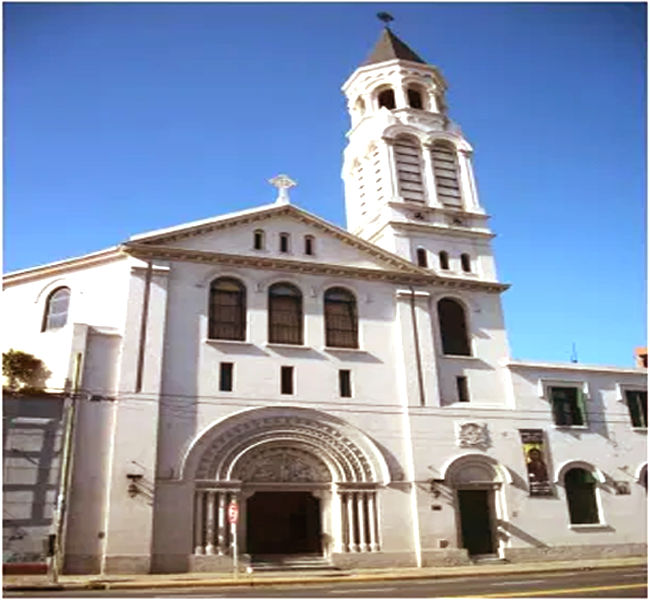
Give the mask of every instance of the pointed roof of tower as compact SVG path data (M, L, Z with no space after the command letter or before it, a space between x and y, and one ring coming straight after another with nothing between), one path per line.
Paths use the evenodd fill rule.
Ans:
M362 66L398 59L424 64L428 64L402 41L386 26L381 35L373 50Z

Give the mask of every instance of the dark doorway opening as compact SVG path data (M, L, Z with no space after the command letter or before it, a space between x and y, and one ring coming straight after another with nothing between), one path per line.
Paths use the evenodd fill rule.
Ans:
M470 556L486 554L494 554L496 550L492 526L492 513L491 500L492 490L457 490L461 524L462 546L467 549Z
M246 536L247 552L252 555L287 554L322 554L321 539L320 501L309 492L290 491L292 492L257 492L247 500L247 527Z

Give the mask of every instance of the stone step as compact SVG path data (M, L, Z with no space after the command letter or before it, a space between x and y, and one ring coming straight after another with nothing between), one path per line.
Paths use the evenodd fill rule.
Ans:
M275 571L298 570L330 570L335 569L330 560L320 555L255 555L251 557L251 567L253 571Z

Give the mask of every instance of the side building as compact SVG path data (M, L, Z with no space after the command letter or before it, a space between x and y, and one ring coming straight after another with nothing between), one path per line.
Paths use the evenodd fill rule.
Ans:
M242 564L271 555L294 555L344 567L455 565L486 555L515 561L642 554L646 553L647 427L646 369L524 362L511 360L500 298L508 286L498 280L487 215L480 203L471 165L471 147L448 115L444 77L386 28L366 62L343 84L353 122L343 166L348 223L346 231L290 203L285 179L278 179L279 197L273 204L139 235L106 251L5 276L5 345L36 354L52 370L51 389L69 391L79 356L83 361L75 424L74 468L65 531L65 568L69 573L172 572L232 569L233 535L227 516L228 505L238 503L237 545Z

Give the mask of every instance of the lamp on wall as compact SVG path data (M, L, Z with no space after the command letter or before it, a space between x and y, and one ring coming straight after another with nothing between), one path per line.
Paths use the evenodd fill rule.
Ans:
M142 473L135 473L129 472L126 476L129 481L129 484L127 490L130 497L134 497L141 492L140 491L138 484L143 477Z
M444 484L445 480L443 479L433 478L429 480L430 491L435 498L440 497L441 493L440 486Z

